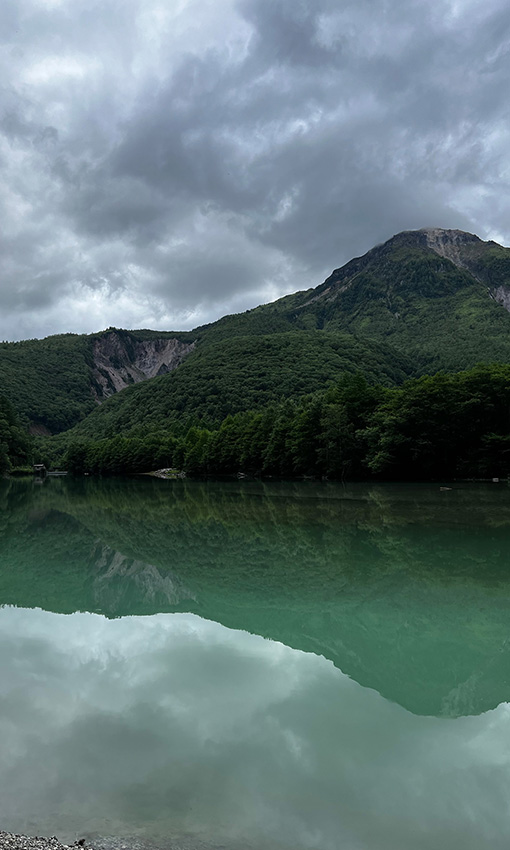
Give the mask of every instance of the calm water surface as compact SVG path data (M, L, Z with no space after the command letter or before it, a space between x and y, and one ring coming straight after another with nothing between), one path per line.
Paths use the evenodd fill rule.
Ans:
M461 486L442 492L438 486L226 483L146 480L80 480L0 481L0 828L72 839L85 836L100 843L109 836L161 846L264 850L471 850L508 848L510 840L510 492L506 484Z

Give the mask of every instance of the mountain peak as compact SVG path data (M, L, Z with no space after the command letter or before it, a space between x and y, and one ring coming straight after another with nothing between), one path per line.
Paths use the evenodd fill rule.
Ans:
M451 260L458 265L464 265L460 260L459 253L460 249L468 244L477 243L481 242L478 236L470 233L455 229L429 228L418 231L424 234L428 246L438 254L446 258Z
M433 334L452 308L452 304L467 302L471 296L480 302L481 312L493 311L489 302L498 304L510 312L510 249L489 241L484 241L474 234L457 229L432 227L401 232L335 271L319 288L305 294L301 302L297 302L298 309L316 311L318 328L337 328L366 333L373 338L396 339L398 335L407 336L406 346L411 344L412 329L419 313L438 313L428 331ZM455 323L453 315L449 319L448 334ZM459 368L467 362L464 356ZM470 309L466 309L466 316L471 315ZM469 344L466 336L466 352Z
M477 235L458 229L454 229L434 227L420 228L415 232L426 234L428 238L441 238L447 240L460 241L481 241Z
M482 241L477 235L457 229L451 229L435 227L428 227L415 230L403 231L392 237L388 242L399 241L414 242L422 246L426 245L439 253L444 247L454 245L456 246L477 243L482 245Z
M433 250L436 254L453 262L457 267L472 270L471 255L473 248L476 252L476 245L481 247L485 244L480 238L474 234L457 229L449 229L437 228L425 228L409 231L404 231L391 238L386 244L403 243Z
M426 227L418 229L402 231L394 235L389 241L403 237L420 239L424 237L428 239L440 239L445 241L480 242L479 237L469 232L458 229L454 229L437 227Z

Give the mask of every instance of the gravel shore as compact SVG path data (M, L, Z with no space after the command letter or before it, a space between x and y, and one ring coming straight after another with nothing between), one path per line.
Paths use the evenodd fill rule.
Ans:
M194 837L185 837L171 838L155 843L138 838L94 838L90 843L88 839L81 839L71 844L62 843L57 838L31 837L0 831L0 850L230 850L234 850L232 845L204 842ZM235 850L253 850L252 845L240 844L236 842Z
M12 834L0 831L0 850L72 850L80 850L81 847L85 850L94 850L91 846L85 843L77 842L71 845L63 844L54 837L50 838L36 837L30 837Z

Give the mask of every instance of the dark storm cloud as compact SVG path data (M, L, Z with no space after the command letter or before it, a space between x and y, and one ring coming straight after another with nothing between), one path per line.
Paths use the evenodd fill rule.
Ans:
M500 0L444 0L438 3L373 0L339 3L328 0L224 0L219 4L210 0L95 2L85 0L5 0L1 7L0 213L3 220L0 336L38 335L59 330L92 330L106 325L190 327L228 311L243 309L291 290L318 284L330 270L402 229L436 225L465 228L502 241L510 241L508 181L508 90L510 8Z

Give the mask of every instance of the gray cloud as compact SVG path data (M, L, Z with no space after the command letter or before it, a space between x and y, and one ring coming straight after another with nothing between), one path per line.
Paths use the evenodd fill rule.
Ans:
M320 282L334 268L402 229L434 225L464 228L504 242L510 242L507 143L510 10L502 0L446 0L434 5L408 0L334 3L330 0L226 0L219 6L207 0L162 6L154 0L93 4L88 0L5 0L0 10L0 67L3 83L0 93L1 337L10 338L64 331L91 331L110 325L174 328L192 326Z

